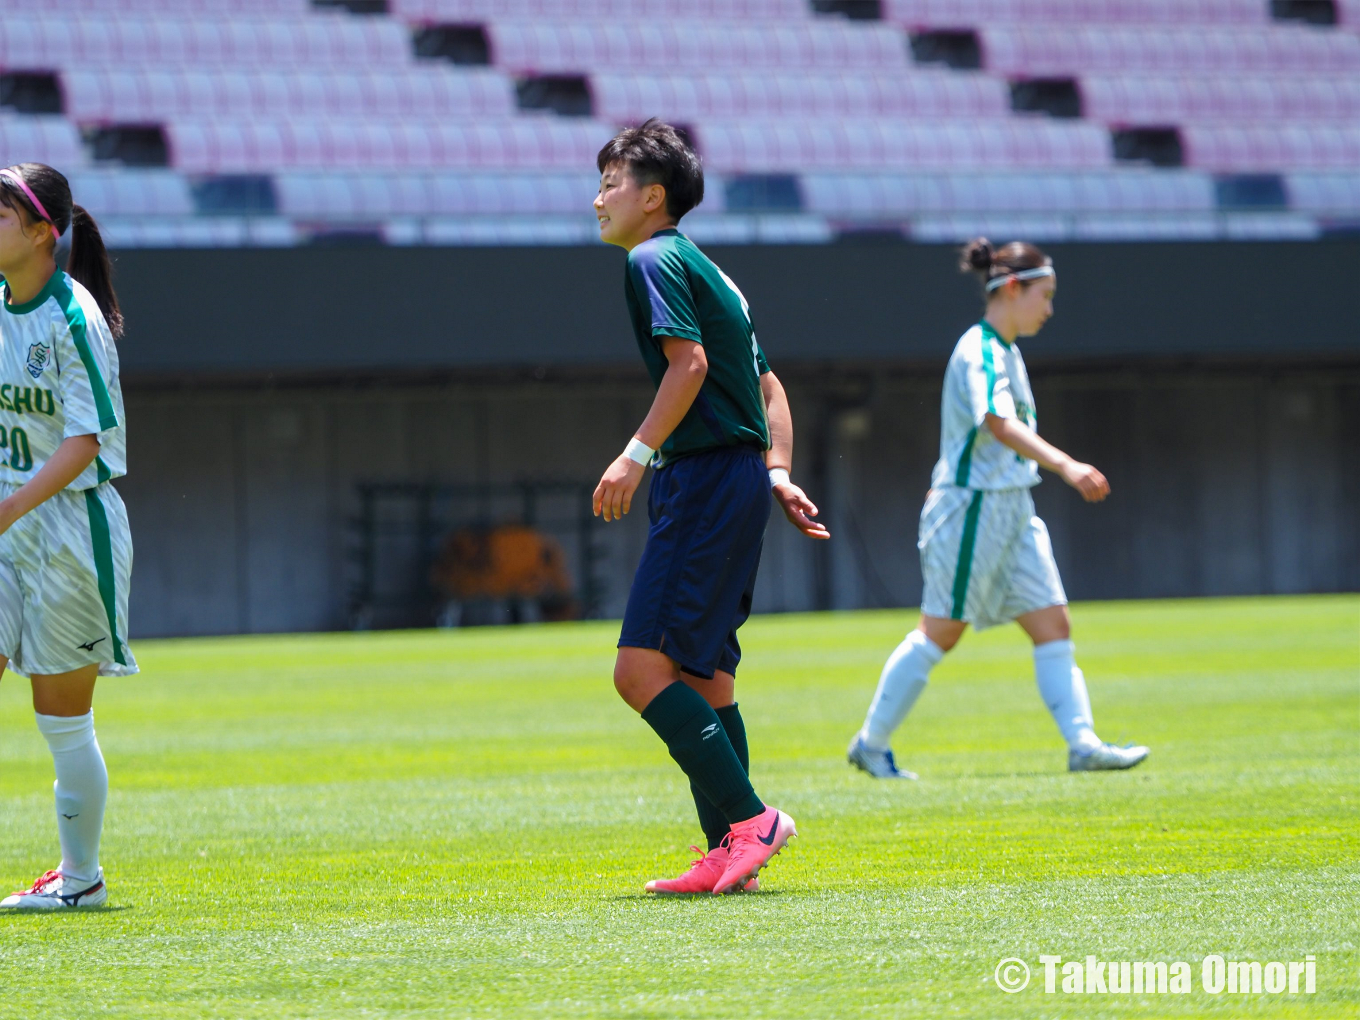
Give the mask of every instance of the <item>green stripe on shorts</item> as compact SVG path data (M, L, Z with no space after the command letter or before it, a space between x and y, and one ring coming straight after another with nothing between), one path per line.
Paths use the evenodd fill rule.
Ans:
M114 661L120 665L127 665L123 647L118 637L116 619L116 600L115 579L110 530L106 512L96 488L84 490L90 525L93 550L100 596L106 613L112 642Z
M979 517L984 493L979 489L974 495L966 511L953 590L953 602L951 618L955 620L962 620L963 616Z

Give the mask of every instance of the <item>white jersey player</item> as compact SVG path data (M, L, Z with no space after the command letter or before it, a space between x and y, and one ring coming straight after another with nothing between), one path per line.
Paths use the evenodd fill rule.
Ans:
M940 454L920 521L919 540L924 586L920 623L888 658L863 727L849 745L848 760L875 778L917 778L896 765L889 741L927 683L929 671L956 645L968 623L979 629L1015 620L1033 640L1038 689L1069 747L1068 768L1073 771L1124 769L1140 763L1149 754L1147 747L1116 747L1097 738L1083 674L1075 664L1065 595L1044 522L1036 516L1030 489L1039 482L1039 466L1057 473L1089 502L1101 502L1110 491L1106 478L1093 467L1077 461L1038 437L1035 403L1017 338L1036 334L1051 315L1057 280L1052 261L1033 245L1015 241L997 250L984 238L967 245L962 268L982 276L987 303L985 318L960 338L946 370L942 401Z
M137 666L127 642L127 610L132 551L125 508L110 480L125 474L125 429L115 337L121 334L121 315L110 281L109 260L96 224L73 200L67 179L49 166L27 163L0 170L0 378L0 666L30 678L37 723L53 755L56 775L55 794L61 863L27 888L0 901L0 907L50 910L102 904L108 898L98 854L108 782L91 709L96 677L136 674ZM69 274L55 264L56 241L70 234Z

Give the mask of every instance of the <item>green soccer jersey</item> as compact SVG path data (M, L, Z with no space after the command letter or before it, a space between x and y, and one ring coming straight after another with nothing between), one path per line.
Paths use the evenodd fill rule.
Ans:
M668 366L659 339L666 336L695 341L704 347L708 363L707 375L691 408L659 450L659 463L717 447L744 445L769 449L769 429L759 376L770 370L752 329L747 302L735 284L686 237L674 229L664 229L633 249L628 255L625 282L625 296L639 348L654 384L659 387Z

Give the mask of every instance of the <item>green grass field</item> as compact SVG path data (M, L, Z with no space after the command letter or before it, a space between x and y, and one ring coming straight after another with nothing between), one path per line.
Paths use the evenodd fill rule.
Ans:
M1360 1017L1360 812L1360 597L1339 597L1089 604L1074 607L1075 636L1103 737L1151 744L1152 758L1132 773L1068 775L1058 733L1036 695L1025 639L1015 627L969 636L939 669L898 742L899 759L922 775L919 784L873 782L845 765L843 748L862 717L883 659L911 623L904 611L762 618L747 625L739 692L751 739L757 791L796 816L802 835L764 874L759 894L662 902L640 893L645 880L682 870L699 835L686 785L654 736L612 693L613 623L491 630L140 642L141 677L101 682L95 713L113 784L102 856L112 889L108 908L51 916L0 916L0 1016L28 1018L579 1017ZM0 879L17 888L57 861L50 760L31 719L26 682L8 675L0 687ZM1191 961L1195 990L1188 995L1046 995L1037 957L1045 952L1078 959ZM1201 957L1266 961L1317 960L1317 994L1212 995L1200 988ZM1036 976L1022 993L1002 994L992 976L1002 957L1026 959Z

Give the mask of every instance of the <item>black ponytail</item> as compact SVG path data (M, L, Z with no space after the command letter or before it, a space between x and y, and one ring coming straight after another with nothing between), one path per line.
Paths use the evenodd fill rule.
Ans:
M1051 259L1035 245L1018 241L1010 242L997 250L986 237L979 237L965 245L961 250L959 270L978 274L984 286L990 279L1029 269L1035 269L1051 264ZM1021 281L1021 286L1028 286L1031 281Z
M29 162L14 165L8 170L19 175L41 204L47 215L40 212L18 184L4 176L0 176L0 203L13 209L31 222L50 222L61 235L71 238L67 272L87 289L98 305L114 338L122 337L123 319L112 283L112 266L97 224L85 209L73 203L69 182L60 172L45 164Z
M97 223L83 207L72 204L71 246L67 272L88 290L97 303L114 338L120 338L123 333L123 319L116 294L112 285L112 265Z

